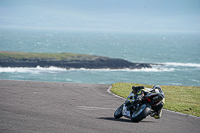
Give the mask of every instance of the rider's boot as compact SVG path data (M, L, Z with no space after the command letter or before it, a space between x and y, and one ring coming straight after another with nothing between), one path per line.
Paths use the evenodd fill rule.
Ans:
M154 116L155 119L160 119L162 114L162 108L160 111L156 112L156 114Z
M162 114L162 110L164 103L162 103L158 105L155 107L156 114L153 116L155 119L160 119Z
M152 117L154 117L156 114L156 112L151 112L150 115Z

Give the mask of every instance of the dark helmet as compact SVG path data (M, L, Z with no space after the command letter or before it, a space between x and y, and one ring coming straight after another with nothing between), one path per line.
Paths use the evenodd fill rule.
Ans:
M138 87L132 86L132 90L134 91L131 91L135 94L136 94L142 90L140 89L144 89L146 87L142 86L136 86Z

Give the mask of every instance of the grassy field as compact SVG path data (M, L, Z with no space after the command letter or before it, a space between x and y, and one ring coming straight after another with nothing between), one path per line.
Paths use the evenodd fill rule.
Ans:
M51 59L62 60L67 58L69 59L74 58L72 59L84 58L88 59L89 56L90 59L95 58L97 57L90 55L79 54L67 53L36 53L20 52L16 52L4 51L0 51L0 58L7 58L22 59L26 58L27 59L32 58L36 58Z
M184 86L167 86L161 85L161 87L165 94L165 103L164 107L165 109L174 111L186 114L200 117L200 87ZM148 88L152 88L153 87L152 85L148 85L135 83L114 83L116 84L112 84L112 87L111 92L112 92L122 97L126 98L132 90L132 86L140 86L142 85Z
M4 51L0 51L0 57L6 57L19 59L24 58L55 58L59 60L60 59L72 56L76 56L78 54L64 53L35 53L19 52L14 52Z

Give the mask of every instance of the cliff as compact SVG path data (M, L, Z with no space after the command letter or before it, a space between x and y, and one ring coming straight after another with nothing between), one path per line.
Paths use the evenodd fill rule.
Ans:
M15 52L10 52L0 51L0 66L3 67L37 67L35 66L48 67L52 66L59 67L68 69L71 68L89 68L98 69L102 68L119 69L128 68L132 69L151 68L151 64L143 63L133 63L126 60L113 58L99 56L91 55L76 54L66 53L35 53Z

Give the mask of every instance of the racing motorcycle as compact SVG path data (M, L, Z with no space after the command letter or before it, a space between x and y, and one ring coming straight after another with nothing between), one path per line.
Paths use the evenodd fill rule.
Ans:
M132 122L139 122L141 121L149 115L153 117L156 113L156 106L165 102L164 93L159 85L157 85L152 88L146 88L143 86L134 87L133 85L132 90L133 88L139 91L144 90L145 90L146 94L141 97L141 95L135 95L132 93L129 94L129 95L123 104L115 111L114 116L114 117L118 119L123 116L127 118L130 118Z

